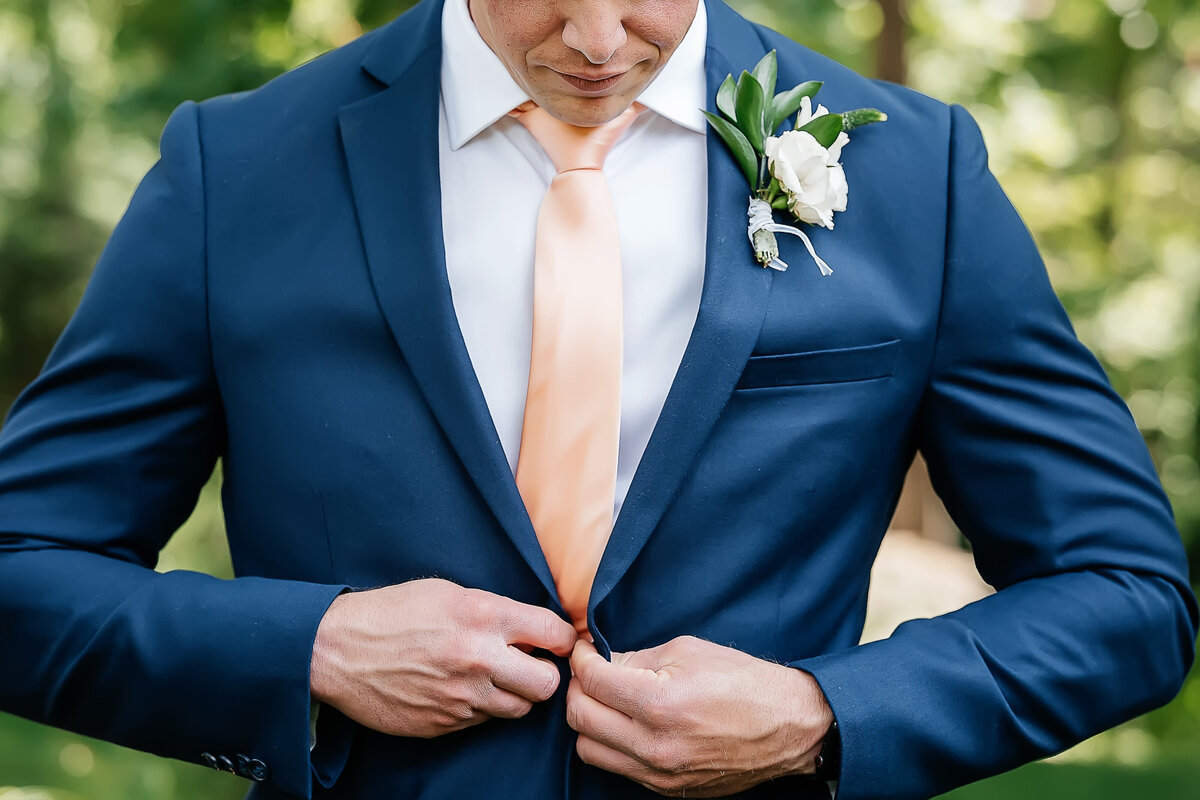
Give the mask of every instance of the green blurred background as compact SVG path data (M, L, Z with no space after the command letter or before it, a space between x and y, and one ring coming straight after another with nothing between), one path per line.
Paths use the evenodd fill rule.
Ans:
M963 104L979 119L990 147L992 166L1036 236L1056 285L1083 339L1094 349L1130 406L1160 469L1193 561L1200 547L1200 443L1197 439L1200 369L1197 323L1200 298L1200 6L1189 0L743 0L738 9L866 73L901 81L943 100ZM80 296L93 262L139 179L155 160L157 137L170 110L182 101L252 87L395 16L410 4L404 0L0 0L0 414L34 376ZM1113 797L1196 798L1200 792L1200 680L1195 674L1171 705L1051 760L956 792L956 799ZM144 755L0 715L0 800L158 800L241 797L247 786L237 778ZM195 514L162 555L160 570L184 566L229 576L214 475Z

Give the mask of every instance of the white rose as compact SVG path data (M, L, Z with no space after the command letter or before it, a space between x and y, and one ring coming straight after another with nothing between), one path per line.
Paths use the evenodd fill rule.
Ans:
M797 121L795 128L799 129L815 118L823 116L830 113L826 107L819 104L816 111L812 111L811 97L803 97L801 101L801 106L798 115Z
M812 135L794 129L776 137L768 137L764 143L764 151L768 158L768 167L786 193L790 210L799 220L833 229L833 213L847 209L848 187L843 168L838 161L843 147L850 139L843 131L829 148L822 147ZM805 97L801 112L802 124L806 124L805 114L809 119L829 113L820 105L815 114L811 111L811 105Z

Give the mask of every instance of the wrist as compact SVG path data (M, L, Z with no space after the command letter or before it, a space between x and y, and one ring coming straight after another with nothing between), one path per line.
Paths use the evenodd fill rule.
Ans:
M836 730L833 713L821 689L813 676L799 669L788 667L793 679L792 699L787 738L789 742L791 754L789 774L813 776L817 761L830 736L831 730ZM821 760L826 762L830 759L828 752Z
M310 666L310 698L315 703L323 703L337 706L336 697L338 687L343 686L342 671L343 663L342 650L339 644L342 612L347 597L343 595L335 599L326 612L319 624L314 642Z

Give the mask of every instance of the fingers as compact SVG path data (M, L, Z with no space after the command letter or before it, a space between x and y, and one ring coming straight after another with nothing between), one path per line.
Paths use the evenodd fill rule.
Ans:
M638 717L647 704L655 695L659 687L658 675L653 670L609 662L599 655L592 644L584 640L578 640L571 658L571 666L583 692L590 697L630 717Z
M533 702L512 692L496 687L479 702L477 710L487 717L510 719L518 719L529 713L533 707Z
M486 680L485 687L495 687L530 702L542 702L553 696L560 683L559 668L548 659L532 656L532 652L542 650L561 655L569 655L577 637L573 626L548 609L523 603L483 590L468 589L463 591L454 608L462 632L467 638L457 643L456 652L474 654L467 667Z
M500 627L508 643L525 645L546 650L565 657L570 654L577 638L577 632L573 626L548 609L529 605L510 600L506 600L501 611Z
M639 726L628 716L587 695L583 690L578 678L571 680L568 686L566 716L568 725L581 735L620 752L632 754L638 751L644 737Z
M635 781L642 782L642 777L647 771L646 766L635 758L581 734L578 738L576 750L581 760L590 765L616 774L625 776Z
M527 655L517 648L510 645L497 659L492 668L491 675L492 682L496 687L513 693L534 702L542 702L553 696L559 685L560 675L558 667L548 660Z

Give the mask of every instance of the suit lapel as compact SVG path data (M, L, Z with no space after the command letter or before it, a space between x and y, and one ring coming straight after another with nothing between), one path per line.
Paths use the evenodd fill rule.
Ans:
M552 597L557 598L550 573L514 481L463 340L453 306L446 269L441 221L438 130L440 79L440 2L425 2L384 33L364 62L364 69L390 86L340 111L340 126L372 283L385 318L425 398L465 468L495 516Z
M708 180L708 220L704 279L698 317L674 380L613 529L596 577L589 605L589 625L601 651L608 649L594 623L594 610L628 570L664 514L695 457L726 404L757 339L767 307L774 271L762 268L754 261L746 233L749 186L724 145L710 133L707 138ZM713 111L717 87L732 70L728 59L711 44L719 31L729 45L729 26L743 32L742 47L726 48L730 52L749 50L745 64L752 66L761 55L761 45L743 20L718 2L710 2L710 44L706 57L709 111Z
M446 270L441 221L438 149L441 1L427 0L383 31L362 66L388 88L341 110L340 125L371 277L383 314L431 409L470 476L506 533L555 601L554 584L509 467L473 368L454 312ZM775 273L755 265L745 233L748 190L743 176L718 138L707 136L709 206L705 274L699 311L689 342L606 549L593 586L589 616L630 567L658 523L729 398L758 337ZM748 24L719 0L709 0L709 47L706 57L709 111L721 80L734 69L730 64L751 65L761 56L762 44ZM607 649L590 619L599 647Z

